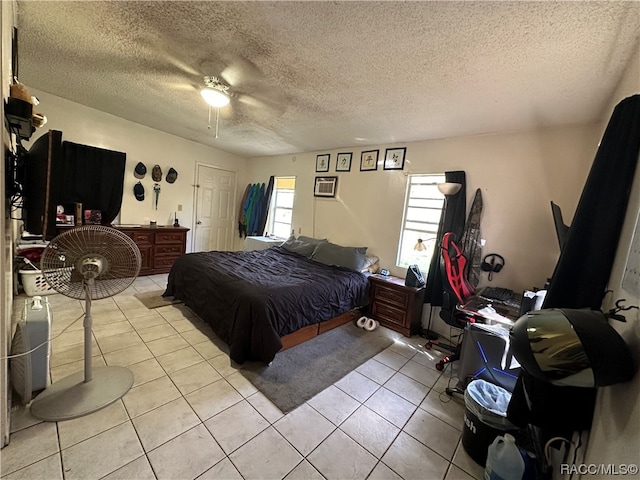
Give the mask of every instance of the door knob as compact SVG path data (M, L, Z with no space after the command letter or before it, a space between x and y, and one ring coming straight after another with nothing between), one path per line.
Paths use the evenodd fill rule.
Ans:
M203 222L200 221L197 221L196 224L199 225Z

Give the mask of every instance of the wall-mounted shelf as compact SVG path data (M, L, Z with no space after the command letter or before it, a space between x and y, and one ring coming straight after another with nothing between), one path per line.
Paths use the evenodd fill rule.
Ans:
M13 133L15 133L22 139L29 139L35 130L32 122L33 110L33 105L30 103L20 99L12 97L9 97L5 103L5 114L8 130Z

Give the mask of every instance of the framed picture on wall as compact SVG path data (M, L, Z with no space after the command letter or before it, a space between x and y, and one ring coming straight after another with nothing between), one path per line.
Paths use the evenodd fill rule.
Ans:
M336 172L349 172L351 167L352 153L338 153L336 163Z
M371 150L369 151L363 151L361 154L360 171L372 171L377 170L378 166L378 160L379 150Z
M406 147L400 148L386 149L385 156L384 166L384 170L402 170L404 166L405 157L406 153Z
M321 155L317 155L316 160L316 172L329 172L330 154L323 154Z
M316 177L315 180L314 192L314 196L319 197L335 197L338 177L336 176L332 176L330 177Z

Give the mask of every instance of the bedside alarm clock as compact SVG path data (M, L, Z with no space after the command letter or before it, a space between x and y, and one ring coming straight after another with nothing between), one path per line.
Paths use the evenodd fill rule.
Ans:
M389 271L385 269L381 269L380 274L384 276L389 276L390 272Z

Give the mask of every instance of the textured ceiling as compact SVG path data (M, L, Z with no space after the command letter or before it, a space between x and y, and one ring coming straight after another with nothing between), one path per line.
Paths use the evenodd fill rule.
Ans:
M528 129L536 127L595 121L602 113L639 42L640 2L167 2L58 2L18 1L19 81L30 86L150 127L245 156L260 156ZM205 75L222 76L235 94L231 104L221 110L219 139L207 127L207 106L198 93Z

